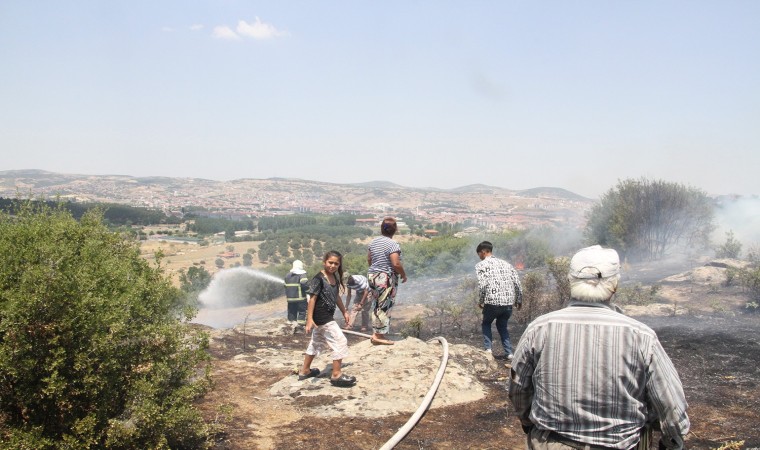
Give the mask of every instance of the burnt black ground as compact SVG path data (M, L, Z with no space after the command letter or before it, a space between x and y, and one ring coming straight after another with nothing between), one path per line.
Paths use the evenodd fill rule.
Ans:
M729 442L744 441L743 449L760 448L760 316L740 315L733 317L699 316L638 317L656 331L665 349L677 368L687 397L692 428L686 439L686 449L716 449ZM396 449L524 449L523 434L507 400L506 383L508 370L505 366L500 372L487 375L481 379L490 389L487 399L469 404L429 410ZM312 415L304 417L278 432L275 448L304 449L324 448L345 449L375 449L381 447L410 417L396 415L381 419L349 418L324 418ZM467 343L479 347L481 337L477 332L466 336L446 338L452 343ZM235 433L230 433L216 449L236 449L251 448L236 444ZM516 343L524 327L511 322L510 331ZM267 337L267 345L273 345L279 338L287 348L289 337ZM238 425L232 424L233 429L246 421L240 417ZM325 407L329 407L329 399L325 399ZM217 354L222 358L232 355Z

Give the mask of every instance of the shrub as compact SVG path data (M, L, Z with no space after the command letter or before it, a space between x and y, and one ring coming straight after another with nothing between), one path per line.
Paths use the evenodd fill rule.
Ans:
M725 286L729 287L730 286L735 282L739 273L739 269L730 266L726 268L725 273L726 280L725 281Z
M555 299L556 303L554 309L558 309L564 306L570 299L570 283L568 276L570 265L570 259L566 257L555 257L546 259L546 263L549 274L553 280L556 291Z
M543 314L550 312L556 308L552 307L557 303L547 291L546 274L540 271L534 271L526 274L521 283L523 290L523 305L520 310L515 310L513 314L514 320L518 323L527 323Z
M408 337L406 336L414 337L419 339L421 335L422 328L424 323L421 316L417 315L405 323L403 328L401 331L402 336Z
M760 300L760 268L755 268L751 269L743 269L738 272L739 276L738 276L740 285L747 291L753 300Z
M735 239L733 231L729 231L725 233L726 235L726 241L715 249L716 257L719 258L731 258L735 259L739 258L741 253L742 245L739 241Z
M193 333L179 319L187 319L192 311L180 311L181 294L164 275L161 266L154 267L140 256L136 243L126 241L103 226L101 213L96 211L85 214L79 223L64 209L35 206L27 202L19 204L15 216L0 214L0 359L0 440L14 448L56 449L121 448L199 448L205 445L207 427L192 403L208 386L208 372L198 369L207 359L207 336Z
M760 246L756 245L751 245L749 248L745 259L754 265L760 264Z
M478 292L477 287L477 280L473 277L465 279L462 283L451 290L451 294L432 303L426 315L426 319L434 319L433 321L427 320L428 324L437 321L438 331L430 330L437 333L462 337L478 330L481 319L481 312L477 305Z
M619 286L614 298L615 303L619 304L638 305L644 306L654 303L661 286L657 285L653 285L647 288L640 283L636 283L629 286Z

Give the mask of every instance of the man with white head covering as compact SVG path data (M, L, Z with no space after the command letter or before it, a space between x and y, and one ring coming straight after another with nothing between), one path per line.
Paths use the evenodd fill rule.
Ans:
M651 422L658 421L663 434L659 448L682 449L684 436L688 433L690 425L683 388L675 368L651 328L612 309L610 301L617 288L620 266L617 251L596 246L581 249L570 261L571 301L566 308L540 316L527 327L514 352L509 389L509 397L527 435L527 446L531 449L629 449L648 448Z
M287 316L289 322L296 322L300 325L306 325L307 300L306 289L309 281L302 261L295 260L289 273L284 277L285 293L287 300L288 309Z

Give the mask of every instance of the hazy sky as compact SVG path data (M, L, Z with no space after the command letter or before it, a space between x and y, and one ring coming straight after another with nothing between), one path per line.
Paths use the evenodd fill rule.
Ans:
M280 1L206 0L52 1L0 0L0 170L39 169L66 173L190 177L214 179L289 177L340 183L386 180L407 186L450 188L477 183L516 189L555 185L592 198L615 186L620 179L645 177L683 183L713 194L760 194L760 1L374 1Z

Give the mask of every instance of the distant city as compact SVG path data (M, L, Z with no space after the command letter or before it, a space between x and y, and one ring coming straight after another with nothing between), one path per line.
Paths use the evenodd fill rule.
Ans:
M161 210L167 214L180 217L189 210L200 211L205 215L240 219L299 213L350 214L372 217L388 215L413 218L426 223L470 223L486 229L521 229L547 225L581 227L584 222L584 215L594 201L560 188L539 188L517 191L482 185L472 185L450 190L409 188L386 182L374 182L358 184L343 184L280 178L221 181L194 178L138 177L119 175L82 175L60 174L37 170L0 171L0 197L11 198L61 199L85 203L106 202Z

